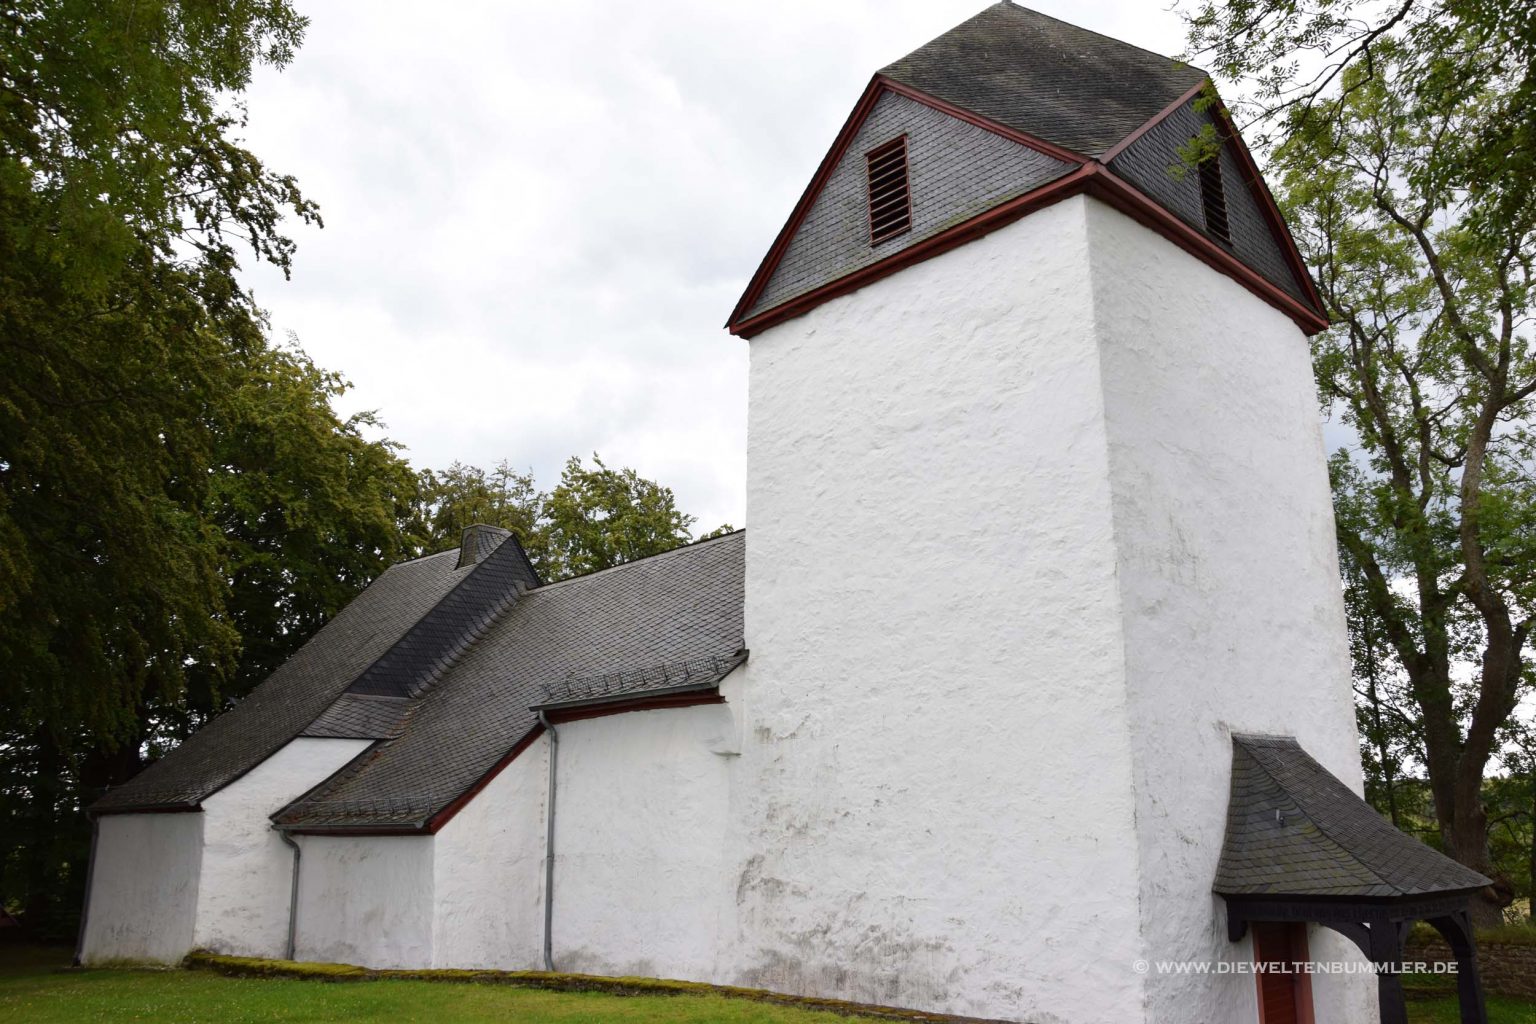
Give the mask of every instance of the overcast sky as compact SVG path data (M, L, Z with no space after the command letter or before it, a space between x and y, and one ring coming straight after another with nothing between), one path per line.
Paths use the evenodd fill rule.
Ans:
M721 329L726 316L872 73L984 7L980 0L841 0L586 2L403 3L295 0L312 21L305 45L287 71L260 73L249 93L248 145L275 169L294 174L323 211L325 229L292 227L299 246L293 279L255 268L247 276L279 337L291 330L318 363L355 383L341 410L377 409L416 466L444 467L456 459L486 466L505 458L551 485L565 456L593 452L670 485L706 530L723 522L744 525L746 343ZM1034 0L1036 9L1162 53L1182 50L1182 25L1169 0Z

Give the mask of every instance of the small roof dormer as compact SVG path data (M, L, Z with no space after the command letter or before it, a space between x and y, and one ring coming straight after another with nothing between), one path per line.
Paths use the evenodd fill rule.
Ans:
M1092 194L1153 229L1286 313L1309 335L1327 326L1321 303L1283 219L1239 135L1219 103L1198 110L1196 101L1211 84L1204 71L1009 3L995 4L875 74L738 303L726 326L746 337L1075 194ZM1223 142L1217 158L1185 172L1179 150L1209 123Z

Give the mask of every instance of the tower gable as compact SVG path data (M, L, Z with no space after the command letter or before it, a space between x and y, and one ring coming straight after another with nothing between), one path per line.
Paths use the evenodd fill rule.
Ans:
M1309 335L1326 328L1327 318L1293 240L1241 139L1218 106L1206 113L1194 110L1194 100L1210 83L1202 71L1008 3L999 3L876 74L726 323L732 333L748 337L884 276L962 244L1067 197L1085 192L1133 217L1282 311ZM870 179L867 158L876 148L904 139L910 187L885 194L890 178ZM1181 166L1181 148L1212 122L1224 142L1219 157L1196 169Z
M1197 111L1195 98L1187 98L1147 126L1107 159L1108 168L1201 234L1231 252L1238 259L1294 299L1315 307L1317 298L1287 230L1235 129L1213 110ZM1211 188L1196 168L1184 167L1179 151L1209 126L1224 140L1218 153L1220 201L1225 208L1226 238L1212 232L1207 218L1205 193Z
M1072 172L1074 165L886 88L876 87L873 103L845 139L831 169L803 210L775 266L744 315L749 319L914 246L955 225ZM871 240L866 154L904 136L906 143L911 213L911 230L877 244Z

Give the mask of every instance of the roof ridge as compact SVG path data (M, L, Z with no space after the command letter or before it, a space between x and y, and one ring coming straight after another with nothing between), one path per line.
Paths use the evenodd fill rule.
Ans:
M728 532L693 540L666 550L559 580L545 583L528 591L528 596L537 595L570 584L592 579L598 576L619 571L643 563L658 560L682 551L697 548L710 543L745 533L745 526Z
M468 572L376 659L366 667L343 689L343 694L377 692L374 687L407 687L399 696L416 697L439 681L456 660L516 603L526 588L526 579L498 579L506 570L504 563L512 559L525 570L532 567L515 536L509 536L470 568ZM483 582L492 589L487 593L476 593ZM455 612L463 617L449 619Z
M1168 60L1211 77L1205 70L1179 58L1128 41L1049 14L1031 7L1008 0L1000 0L992 7L1010 7L1098 37L1161 59Z

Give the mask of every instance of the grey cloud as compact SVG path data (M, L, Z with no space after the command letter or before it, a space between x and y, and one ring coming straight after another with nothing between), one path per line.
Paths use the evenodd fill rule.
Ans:
M294 230L301 247L292 283L256 267L246 275L279 332L292 328L315 359L356 382L343 409L377 408L418 465L510 460L552 483L565 456L596 451L673 485L702 526L744 522L746 346L719 327L873 71L983 7L981 0L789 0L780 4L664 1L639 5L588 2L407 4L298 1L313 22L306 45L287 72L260 74L250 92L248 142L274 167L296 175L326 213L326 230ZM1142 0L1041 3L1040 9L1164 52L1181 47L1178 17Z

